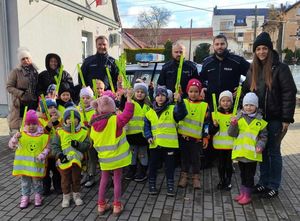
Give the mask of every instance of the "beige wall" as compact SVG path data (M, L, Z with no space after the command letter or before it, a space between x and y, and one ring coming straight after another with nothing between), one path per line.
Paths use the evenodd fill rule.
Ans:
M288 48L294 51L295 49L300 47L300 40L297 40L295 36L291 36L291 35L295 35L298 28L300 28L300 4L299 4L295 6L295 7L291 9L285 14L284 19L286 22L284 25L284 34L283 49Z

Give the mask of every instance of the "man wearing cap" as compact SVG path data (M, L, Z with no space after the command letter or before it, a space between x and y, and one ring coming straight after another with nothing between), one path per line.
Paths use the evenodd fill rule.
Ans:
M108 39L104 36L100 36L96 38L96 43L97 53L85 59L81 67L81 68L86 86L90 86L92 89L92 80L95 79L99 79L103 81L105 85L105 90L112 90L112 89L109 83L108 77L106 72L106 68L107 66L109 70L112 78L112 81L115 91L117 88L118 69L115 63L115 59L113 57L109 56L107 50L109 45L108 43ZM80 77L78 77L80 85L80 89L82 84Z
M30 109L36 110L38 103L37 89L38 79L38 74L36 66L33 64L31 55L28 49L23 47L19 47L18 52L19 66L12 70L8 77L6 86L7 90L11 95L10 110L8 118L9 127L11 135L20 130L20 128L25 107L26 105Z
M185 56L185 54L186 50L184 45L180 43L177 42L172 45L172 55L173 59L163 65L161 72L158 79L157 84L160 86L166 86L166 88L172 90L170 91L175 92L175 88L177 77L177 72L181 55ZM183 62L181 80L180 84L182 92L183 92L183 97L187 97L186 90L187 85L189 80L193 78L199 79L198 73L196 65L192 61L184 60Z

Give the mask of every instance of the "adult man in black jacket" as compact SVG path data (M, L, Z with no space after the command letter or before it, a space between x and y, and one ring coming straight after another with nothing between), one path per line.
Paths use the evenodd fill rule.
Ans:
M108 39L104 36L100 36L96 38L96 43L97 53L94 55L90 56L86 58L81 67L81 68L86 85L92 87L92 80L95 79L99 79L103 81L105 85L105 89L107 89L111 90L111 89L107 75L106 71L106 67L108 67L111 75L115 91L117 88L118 69L115 63L115 59L113 57L109 56L107 51L108 43ZM81 87L81 81L78 77L80 85Z
M218 35L213 39L213 44L214 54L205 59L203 63L202 69L200 75L200 80L207 89L205 96L206 101L207 101L212 109L212 93L215 93L217 97L217 101L220 93L225 90L228 90L234 93L239 84L241 74L242 75L246 76L248 70L250 65L244 58L234 54L230 53L227 49L228 44L227 39L224 35Z
M179 62L181 54L185 55L185 47L183 44L179 43L174 43L172 47L172 55L173 59L163 65L160 75L158 79L157 84L161 86L166 86L166 88L172 90L170 91L175 92L175 86L177 78L177 72L179 64ZM199 79L199 77L196 65L192 61L184 60L182 70L181 81L180 83L184 98L185 97L187 96L186 92L186 88L189 80L193 78Z

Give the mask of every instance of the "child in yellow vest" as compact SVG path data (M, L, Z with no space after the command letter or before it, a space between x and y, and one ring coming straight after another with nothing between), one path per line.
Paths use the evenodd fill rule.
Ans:
M150 102L147 97L148 93L148 86L144 83L134 83L134 92L133 103L135 104L134 109L134 116L127 125L126 136L132 152L132 161L128 171L125 177L126 180L130 180L134 179L137 182L141 182L147 179L148 154L148 147L149 145L143 134L144 122L145 113L150 109Z
M131 100L132 90L127 91L127 101L125 105L125 108L121 114L116 114L116 108L114 100L111 97L104 95L96 100L92 104L96 111L96 113L93 117L90 123L92 125L90 136L93 141L94 147L97 151L101 170L101 178L99 186L98 199L98 211L101 216L103 214L108 210L112 207L106 202L105 197L106 187L109 180L111 170L114 174L113 183L114 181L114 193L113 214L118 215L122 212L123 206L120 201L122 187L121 184L122 168L129 165L131 162L131 153L129 150L129 145L126 138L125 126L133 116L134 106Z
M82 126L84 126L89 127L88 123L91 119L95 112L94 108L91 105L91 103L94 99L94 94L92 89L88 86L89 87L83 87L80 91L80 99L82 99L84 107L84 111L83 113L83 109L80 104L79 109L82 121ZM97 155L97 153L93 147L91 146L87 151L87 156L88 156L86 160L87 166L87 172L83 172L83 175L81 181L81 185L84 185L85 187L89 187L93 186L95 182L96 168L98 160Z
M69 207L70 203L71 196L71 192L73 192L73 200L77 206L84 204L80 196L81 163L83 156L82 152L86 151L90 146L90 140L88 136L88 132L86 128L81 126L80 121L81 119L80 114L74 106L66 107L63 117L63 127L56 130L56 134L53 138L51 142L51 148L54 155L58 158L57 163L58 169L60 173L61 177L61 186L63 194L62 208ZM74 114L74 122L72 122L72 111Z
M242 205L247 204L251 202L251 191L254 185L254 178L256 170L257 162L262 162L262 152L265 147L267 141L267 137L268 133L266 128L267 122L263 120L263 116L258 112L258 98L255 93L249 92L251 93L247 93L243 99L243 109L238 113L237 117L232 117L228 131L229 135L236 138L234 141L232 153L232 159L237 160L240 169L241 183L240 190L240 194L235 197L235 201Z
M9 147L14 150L16 150L13 169L13 176L21 176L21 185L22 195L20 204L20 208L23 209L28 207L30 200L31 188L33 188L35 195L35 206L38 207L42 205L42 200L43 184L42 179L46 173L46 158L50 150L48 147L49 136L43 133L43 128L39 124L37 115L34 110L29 110L26 115L24 131L18 132L10 139L9 143Z
M175 155L176 152L179 147L176 127L176 123L181 120L186 116L187 112L179 94L176 92L174 96L178 103L175 106L171 104L168 98L168 94L166 89L162 87L157 87L155 95L155 100L153 103L153 109L150 109L145 115L145 122L144 131L145 137L148 141L150 145L150 152L149 175L149 194L156 195L158 192L156 188L156 181L158 165L160 165L163 161L165 164L166 175L167 181L167 196L175 196L174 185Z
M215 110L212 112L213 126L210 131L213 135L213 146L216 151L218 162L218 166L219 182L217 186L217 189L231 190L232 184L231 186L231 181L233 170L232 164L231 155L233 144L233 138L229 136L227 132L230 122L232 116L233 108L233 94L227 90L220 93L219 98L219 104L217 112L217 116L216 117Z
M103 81L99 79L96 79L96 86L98 97L101 97L103 92L105 91L105 85Z
M61 85L59 89L58 98L56 99L57 107L58 111L63 115L66 108L65 106L67 102L68 103L72 102L72 90L68 86L62 85Z
M56 129L57 128L61 126L61 119L60 114L57 109L57 105L55 100L50 98L46 98L46 104L51 120L49 121L45 113L45 108L43 103L41 100L39 106L40 112L38 112L39 119L39 123L44 127L44 133L49 134L51 138L55 133ZM56 166L56 162L55 157L50 153L47 157L47 163L46 174L44 178L43 179L43 196L47 196L51 194L51 184L52 182L53 186L55 193L60 194L62 193L61 188L61 178L58 170ZM50 174L52 174L52 178L51 176Z
M191 79L188 83L186 90L188 98L184 100L185 105L188 113L186 117L178 123L179 142L181 158L181 176L178 185L180 187L186 187L188 179L188 175L190 167L192 167L193 179L193 188L198 189L200 188L200 153L202 152L202 148L207 148L209 135L208 132L210 120L210 115L208 105L206 102L202 101L200 94L202 87L201 83L196 79Z

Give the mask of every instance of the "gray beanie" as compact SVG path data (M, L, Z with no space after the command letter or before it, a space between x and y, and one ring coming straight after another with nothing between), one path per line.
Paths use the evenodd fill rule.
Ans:
M256 94L252 92L248 92L250 93L247 93L243 99L243 106L245 106L247 104L251 104L257 107L258 109L258 98Z
M134 86L134 92L136 92L136 90L143 90L147 97L148 93L148 88L146 84L144 83L135 83Z

